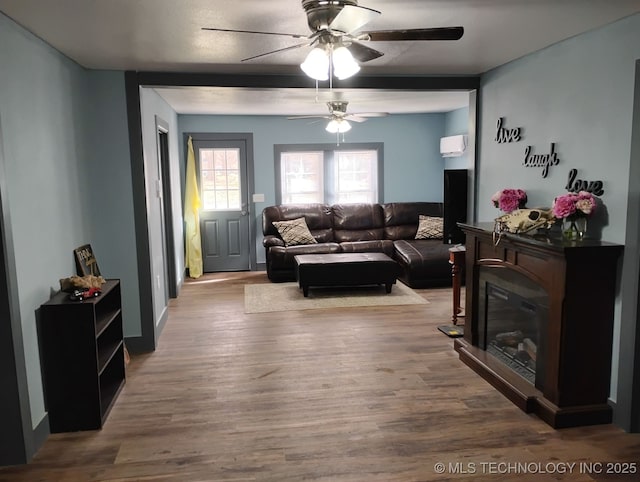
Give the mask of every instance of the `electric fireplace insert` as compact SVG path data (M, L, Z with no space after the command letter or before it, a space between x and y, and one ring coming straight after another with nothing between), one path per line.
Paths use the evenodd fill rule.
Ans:
M541 331L548 323L548 296L544 289L526 277L513 270L499 268L481 267L479 274L479 308L481 315L479 326L480 337L479 346L499 361L532 384L536 386L536 377L544 377L544 351ZM539 386L543 385L541 378Z

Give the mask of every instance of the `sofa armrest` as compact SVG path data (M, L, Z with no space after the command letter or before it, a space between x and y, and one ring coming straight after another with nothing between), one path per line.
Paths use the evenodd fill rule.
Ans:
M263 246L266 248L274 246L280 246L284 247L285 245L284 241L280 238L274 235L266 235L263 239Z

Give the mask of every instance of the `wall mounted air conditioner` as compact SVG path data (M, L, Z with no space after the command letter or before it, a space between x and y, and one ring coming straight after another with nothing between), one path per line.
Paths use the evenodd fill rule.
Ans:
M444 137L440 139L440 152L443 157L458 157L463 155L466 149L467 143L467 135L457 135L455 136Z

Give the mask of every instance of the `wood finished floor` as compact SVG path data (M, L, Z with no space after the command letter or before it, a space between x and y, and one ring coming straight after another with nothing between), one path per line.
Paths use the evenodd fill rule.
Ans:
M169 318L155 353L133 357L127 371L127 383L102 430L51 435L29 465L0 468L0 480L13 482L56 481L320 481L535 480L615 480L579 472L579 462L640 462L640 434L627 434L612 425L554 430L534 416L523 413L458 359L451 339L438 332L436 326L449 323L451 312L451 289L416 290L431 302L425 305L243 314L243 284L267 281L264 273L209 274L195 282L186 282L178 299L171 302ZM527 470L552 472L559 464L578 463L564 473L529 473L490 463L530 463ZM435 463L445 463L445 473L436 473ZM638 474L616 480L640 480ZM453 473L453 467L469 473Z

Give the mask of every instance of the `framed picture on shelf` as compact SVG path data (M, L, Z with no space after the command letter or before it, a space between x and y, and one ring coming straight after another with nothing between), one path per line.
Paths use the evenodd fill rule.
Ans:
M87 244L75 249L74 252L76 264L77 275L82 276L91 275L96 276L100 276L100 272L97 261L90 244Z

